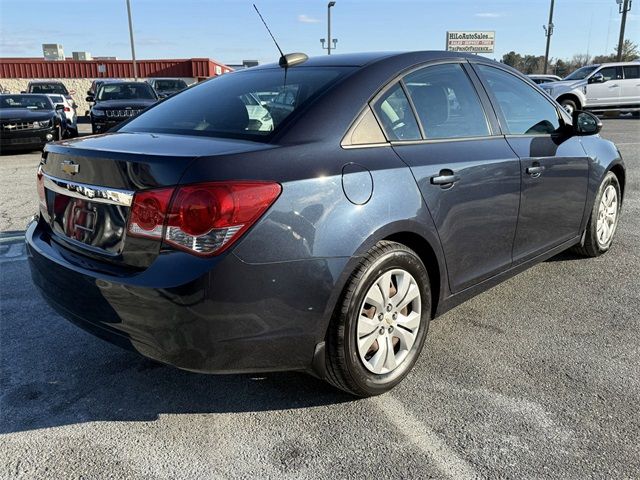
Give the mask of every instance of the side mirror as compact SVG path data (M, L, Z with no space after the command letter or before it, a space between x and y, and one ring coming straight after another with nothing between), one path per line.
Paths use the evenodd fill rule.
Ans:
M573 127L575 135L584 136L599 134L603 126L602 121L595 115L589 112L577 110L573 112Z
M65 105L63 104L56 104L55 106L55 110L60 111L60 110L64 111L65 107Z
M85 100L90 103L94 102L94 97L92 95L88 95Z
M594 75L589 79L588 83L603 83L605 82L605 78L604 77L601 73L598 73Z

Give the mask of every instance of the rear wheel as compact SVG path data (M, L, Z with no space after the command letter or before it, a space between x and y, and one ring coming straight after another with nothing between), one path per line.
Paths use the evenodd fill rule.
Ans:
M405 246L394 242L383 241L377 244L365 257L348 284L341 306L332 319L327 336L327 363L328 381L337 387L357 396L371 396L386 392L399 383L409 372L415 363L424 344L430 319L431 303L428 272L417 254Z
M621 202L621 193L620 186L617 176L612 172L608 172L601 184L598 190L589 221L586 227L584 245L575 247L574 250L578 253L585 256L594 257L598 256L608 251L613 241L617 226L619 217Z

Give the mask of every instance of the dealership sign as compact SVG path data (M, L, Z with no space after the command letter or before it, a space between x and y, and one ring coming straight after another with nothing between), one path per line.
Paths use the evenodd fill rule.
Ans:
M446 51L473 53L493 53L495 44L495 31L447 31Z

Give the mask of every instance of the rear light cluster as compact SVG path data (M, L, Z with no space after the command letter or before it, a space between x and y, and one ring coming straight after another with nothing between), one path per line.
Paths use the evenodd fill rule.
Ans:
M40 165L37 171L37 188L39 200L39 204L41 209L46 211L46 200L45 196L44 177L43 171Z
M278 183L258 182L216 182L140 191L134 195L128 226L128 235L157 239L175 247L199 255L205 256L219 254L240 238L245 231L272 205L281 192L281 187Z

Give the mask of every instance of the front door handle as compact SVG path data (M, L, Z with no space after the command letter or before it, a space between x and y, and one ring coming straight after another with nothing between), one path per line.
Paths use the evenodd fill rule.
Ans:
M612 84L614 85L610 85L609 88L614 88L620 86L617 84Z
M534 162L534 164L526 169L526 173L530 175L535 178L539 177L541 174L545 169L545 167L541 165L537 162Z
M445 188L452 186L455 182L459 180L459 176L455 175L453 171L448 169L444 169L440 171L438 176L431 177L431 184L435 185L439 185Z

